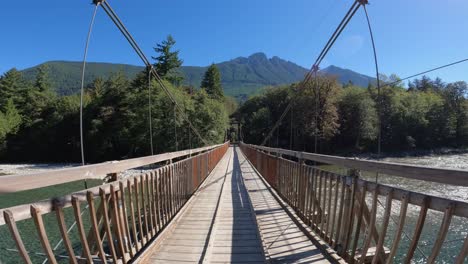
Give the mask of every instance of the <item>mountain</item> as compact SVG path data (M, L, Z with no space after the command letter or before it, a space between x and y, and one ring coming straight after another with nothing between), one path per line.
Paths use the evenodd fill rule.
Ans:
M322 73L333 76L336 76L338 79L342 84L346 84L350 82L357 86L366 87L371 83L374 84L376 83L376 78L370 77L366 75L361 74L348 69L345 69L332 65L321 70Z
M292 62L284 60L278 57L269 58L263 53L256 53L248 57L239 57L229 61L223 62L217 64L220 70L222 77L222 83L226 94L237 97L246 97L249 95L257 93L265 86L273 86L297 82L303 79L308 70ZM48 65L50 79L53 80L53 87L60 95L67 95L75 93L79 90L81 78L82 62L60 61L53 61L44 63ZM99 76L105 78L109 77L113 73L121 71L129 78L134 78L138 72L142 71L145 67L123 64L101 63L87 63L86 69L85 82L87 84L91 83L93 79ZM330 66L320 71L326 74L334 75L343 83L351 82L357 85L365 87L371 82L375 82L374 78L334 66ZM181 73L185 76L185 85L190 85L195 87L199 87L205 71L208 67L188 66L182 66ZM26 79L34 80L39 65L22 71Z

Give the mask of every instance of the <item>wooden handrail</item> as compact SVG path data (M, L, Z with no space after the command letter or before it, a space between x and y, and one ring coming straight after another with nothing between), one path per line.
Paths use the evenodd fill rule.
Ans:
M198 154L187 157L146 172L62 197L52 198L34 203L0 209L0 226L8 225L11 237L15 242L20 257L27 263L31 263L30 256L33 252L28 244L24 244L23 234L18 230L16 223L28 219L33 221L22 222L21 227L27 227L29 232L34 232L32 226L36 227L36 234L44 252L51 263L56 263L56 256L50 245L49 237L60 235L64 242L71 263L77 263L77 253L81 252L81 258L86 258L90 263L99 258L103 262L109 261L109 256L116 263L128 263L157 236L158 236L213 170L224 156L229 146L229 142L206 148L196 149ZM125 161L112 171L118 171L122 168L130 168L134 166L141 166L148 161L157 162L161 160L157 155L144 160L138 159L133 164ZM46 228L42 217L46 215L50 216L54 211L57 217L55 223L60 227L60 234L55 230ZM71 241L67 231L66 218L74 220L79 237ZM161 155L166 159L185 156L194 150ZM110 250L104 251L103 244L110 245ZM48 221L54 222L53 218L47 217ZM82 214L88 211L88 216ZM77 247L82 249L75 251ZM74 210L64 210L70 208Z
M156 155L117 161L112 161L96 164L70 168L48 171L44 172L19 175L3 176L0 177L0 194L4 194L50 186L85 179L102 179L109 174L122 172L131 169L179 158L211 150L224 144L217 145L175 152L160 154Z
M418 243L434 241L430 255L426 261L430 263L436 263L444 243L448 243L447 234L450 229L452 218L458 217L455 230L461 225L466 225L468 218L468 203L451 199L442 198L360 179L358 171L352 170L345 174L327 171L318 166L309 165L303 160L310 160L352 168L370 171L377 171L414 179L428 180L426 177L414 177L415 173L432 172L431 177L441 176L450 170L410 166L398 164L349 160L343 158L241 144L241 150L253 166L279 195L309 227L311 231L329 243L341 257L350 263L393 263L395 255L406 256L405 262L410 263L416 250L420 251ZM456 263L463 263L468 255L468 236L464 235L464 245L458 253ZM439 231L429 237L421 238L422 230L430 224L432 229L435 223L440 223ZM399 247L403 233L412 240L409 247ZM458 170L449 175L466 176L467 172ZM407 224L410 235L406 234L405 225L410 219L417 225ZM449 178L445 183L455 184L459 182ZM391 220L398 229L388 229ZM385 247L389 241L393 241L390 249ZM409 170L410 176L402 174ZM417 214L408 214L409 209ZM419 215L416 222L415 215ZM439 182L437 177L434 181Z
M252 148L270 153L273 155L277 154L281 155L285 155L299 159L313 161L321 163L330 164L345 167L351 169L355 169L364 171L375 172L406 178L460 186L468 186L468 170L436 168L387 162L363 160L351 158L318 154L294 151L276 148L272 148L242 143L242 144Z

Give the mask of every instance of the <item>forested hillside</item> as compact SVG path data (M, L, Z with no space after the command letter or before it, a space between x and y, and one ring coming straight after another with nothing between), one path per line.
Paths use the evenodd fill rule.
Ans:
M97 162L151 155L150 138L154 143L154 153L160 153L198 147L203 145L202 141L189 129L189 125L181 115L186 115L208 144L217 144L224 141L229 120L228 115L235 110L235 102L224 96L218 69L213 64L204 75L202 88L195 91L182 86L172 84L169 80L175 80L173 73L180 61L175 55L175 61L169 61L164 58L178 54L169 48L161 52L154 65L166 86L183 110L176 111L173 103L154 80L149 85L147 71L141 71L131 79L120 70L106 77L105 72L97 72L93 81L87 85L84 94L84 109L83 113L84 143L86 162ZM36 68L33 81L24 77L22 72L13 69L0 76L0 160L14 162L80 162L80 95L76 94L59 96L52 88L52 80L58 76L50 76L46 64ZM149 112L151 108L152 135L149 131Z
M335 79L327 77L320 77L317 91L314 82L308 83L303 91L295 93L296 85L267 90L264 94L251 98L241 106L237 114L243 125L243 138L247 143L260 144L282 113L289 101L293 102L292 109L268 143L271 146L299 150L314 151L314 139L317 134L319 144L318 148L321 153L355 153L376 151L379 125L378 113L381 112L382 149L387 152L396 152L404 150L427 149L442 147L462 148L468 146L468 87L466 82L445 83L439 78L432 80L426 76L410 82L408 90L401 84L383 87L379 99L375 86L365 88L352 85L343 86ZM384 76L383 83L391 83L397 79L387 80ZM317 122L315 113L319 112Z
M264 53L257 53L247 57L241 57L228 61L216 64L220 71L222 77L221 81L226 95L237 97L241 101L245 100L251 95L260 93L264 87L290 84L302 80L308 70L292 62L287 61L275 56L269 59ZM34 81L39 67L46 64L51 82L51 88L60 95L70 95L78 92L80 85L82 63L78 62L56 61L51 61L22 71L25 79L29 81ZM144 70L144 67L122 64L100 63L87 63L87 73L85 77L85 83L90 84L96 77L108 78L112 75L120 72L129 79L135 78L138 73ZM341 83L345 84L351 82L356 85L367 87L368 84L374 82L374 78L369 77L352 71L334 66L330 66L320 71L325 74L337 76ZM182 84L186 86L190 86L198 89L204 74L208 67L182 66L177 70L179 70L184 80Z

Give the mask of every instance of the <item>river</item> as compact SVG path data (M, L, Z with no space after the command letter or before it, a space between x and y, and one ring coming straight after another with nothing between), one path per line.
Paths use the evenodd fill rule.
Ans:
M379 183L417 192L445 198L468 202L468 187L464 187L420 181L385 175L378 175L378 181ZM468 170L468 153L463 154L432 155L413 157L383 158L382 161L417 165L451 169L459 169ZM468 234L468 220L454 216L452 220L447 237L436 263L453 263L456 256L460 250L463 241ZM427 258L430 254L439 230L443 217L443 213L435 212L430 210L427 216L425 226L412 263L426 263ZM401 244L395 263L402 262L411 237L419 214L419 208L410 206L408 212L408 218ZM394 203L394 208L389 226L389 234L393 234L396 226L395 222L398 218L399 207L398 203ZM362 177L370 181L375 181L375 174L368 174L364 173ZM380 206L379 215L383 218L383 206ZM385 204L385 200L381 196L380 203Z

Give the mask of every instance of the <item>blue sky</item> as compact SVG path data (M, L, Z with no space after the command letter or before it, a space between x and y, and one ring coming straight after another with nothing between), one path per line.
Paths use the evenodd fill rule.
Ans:
M204 66L214 62L219 62L261 51L270 56L278 56L309 68L333 31L351 4L353 0L239 0L235 1L201 0L197 1L189 0L166 1L156 0L108 0L137 40L147 55L153 55L152 47L169 33L175 37L184 65ZM468 57L468 1L464 0L371 0L368 9L373 25L381 73L396 73L402 77L436 66ZM88 0L52 0L46 1L24 0L3 2L0 12L0 21L2 38L0 42L0 73L14 67L22 69L50 60L81 60L85 38L93 7ZM375 75L370 42L364 15L360 9L322 64L322 67L332 64L370 75ZM112 62L140 65L140 61L102 10L99 10L88 58L89 61ZM468 62L430 75L443 77L447 81L468 80Z

